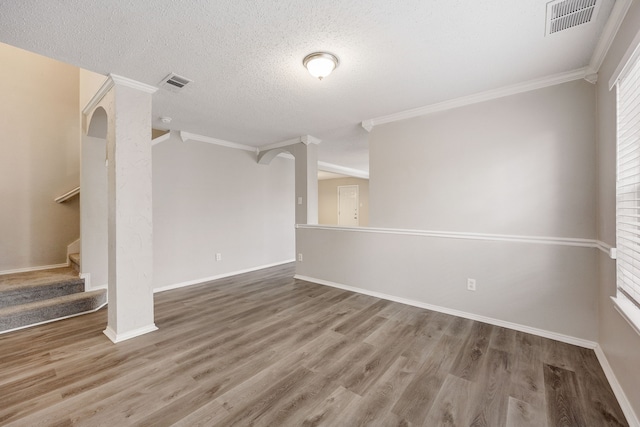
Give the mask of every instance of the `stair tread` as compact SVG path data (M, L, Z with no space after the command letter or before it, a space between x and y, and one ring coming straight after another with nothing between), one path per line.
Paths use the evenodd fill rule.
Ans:
M11 293L22 290L26 290L58 285L62 283L75 283L83 281L79 276L77 272L71 268L55 268L57 269L42 270L30 272L16 273L4 275L0 276L0 294Z
M51 307L60 304L94 298L103 294L106 294L106 290L102 289L90 291L71 294L52 298L18 305L0 308L0 317L41 308Z
M79 263L80 261L80 254L78 253L71 253L73 254L69 254L69 258L72 262Z

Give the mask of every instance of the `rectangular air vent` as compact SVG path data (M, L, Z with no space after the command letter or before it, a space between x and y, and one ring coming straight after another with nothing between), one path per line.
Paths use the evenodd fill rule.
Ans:
M573 27L591 22L595 18L601 0L557 0L547 3L546 35L553 34Z
M163 79L159 84L159 87L175 92L179 91L183 88L188 84L192 82L192 80L186 78L178 75L174 73L171 73Z

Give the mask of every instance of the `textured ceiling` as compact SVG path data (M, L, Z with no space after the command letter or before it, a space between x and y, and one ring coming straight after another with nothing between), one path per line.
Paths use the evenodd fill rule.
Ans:
M118 0L101 1L73 0L9 0L0 2L0 41L103 74L113 73L155 86L171 71L195 81L178 94L160 90L153 97L154 124L162 129L159 116L172 116L171 128L244 144L258 146L308 134L323 140L319 152L320 160L354 168L368 170L366 133L359 124L364 120L587 66L615 0L604 0L596 21L545 38L546 0L323 0L319 1L277 0L250 1L238 0L174 0L170 2ZM320 50L330 51L340 58L340 67L322 82L311 77L300 63L306 54Z

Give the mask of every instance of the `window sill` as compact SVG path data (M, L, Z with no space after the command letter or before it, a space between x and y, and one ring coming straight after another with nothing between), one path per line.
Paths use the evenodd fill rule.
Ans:
M611 297L615 308L636 332L640 335L640 310L631 302L627 300L622 296L618 296L616 297Z

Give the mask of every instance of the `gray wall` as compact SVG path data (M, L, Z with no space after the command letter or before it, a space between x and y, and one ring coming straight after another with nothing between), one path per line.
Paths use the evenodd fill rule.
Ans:
M370 137L370 226L377 227L525 235L595 238L595 87L584 81L577 81L403 121L375 127Z
M0 141L0 159L2 207L0 211L0 271L66 263L66 246L79 238L79 203L77 197L63 204L56 204L53 199L79 185L79 155L80 135L78 115L78 89L79 73L77 68L0 43L0 63L2 67L0 114L0 127L2 134Z
M590 341L597 340L596 297L597 254L595 249L557 245L456 239L333 229L300 228L297 232L297 251L303 254L303 262L297 262L297 274L441 307ZM477 290L473 292L466 290L467 277L476 279Z
M328 179L318 181L318 196L319 224L334 225L338 225L338 187L348 185L359 185L359 226L364 227L368 226L369 220L369 181L365 179L355 178L344 178Z
M154 288L158 288L290 260L295 258L294 161L277 157L268 165L257 165L255 153L192 141L183 142L173 133L170 139L153 146ZM215 253L222 253L222 261L215 261Z
M370 136L370 227L535 236L578 238L596 238L596 201L595 86L583 81L576 81L452 110L375 127ZM297 243L305 261L297 264L297 274L417 301L589 341L598 340L597 293L597 249L572 246L505 241L463 240L396 234L349 232L307 228L298 230ZM466 291L466 278L477 279L477 292Z
M640 4L636 1L632 5L600 70L597 87L598 131L598 207L597 224L598 238L615 247L615 183L616 157L615 153L616 143L616 103L615 90L609 91L609 80L640 28ZM599 342L616 376L633 407L636 414L640 414L640 366L638 362L640 354L640 338L613 307L610 297L616 294L616 281L615 262L602 253L599 258L600 262L599 315Z

